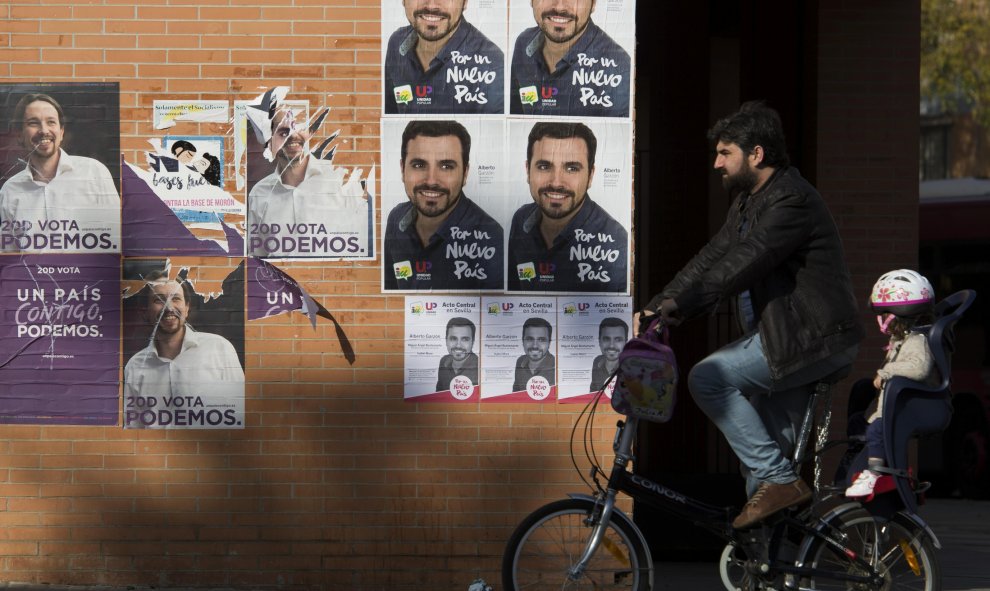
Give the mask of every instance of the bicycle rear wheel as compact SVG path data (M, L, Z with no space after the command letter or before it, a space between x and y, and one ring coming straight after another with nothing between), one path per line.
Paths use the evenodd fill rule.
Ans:
M876 570L883 578L882 591L939 591L941 587L940 568L931 542L915 524L904 516L896 515L892 521L879 522L865 510L856 509L836 517L832 532L851 550L868 562L876 565ZM853 562L845 554L818 539L811 547L809 567L843 573L868 575L867 569ZM811 577L809 587L819 590L864 590L876 588L864 583L843 581L823 576Z
M553 589L609 591L621 590L649 591L652 566L633 526L621 519L612 519L600 546L580 577L572 580L568 574L569 569L580 557L592 533L594 520L600 517L592 500L575 498L554 502L537 509L520 524L510 538L503 556L502 575L504 591L520 591Z

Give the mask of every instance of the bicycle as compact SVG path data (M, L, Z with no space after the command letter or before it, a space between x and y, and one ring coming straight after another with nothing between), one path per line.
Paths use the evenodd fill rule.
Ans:
M719 560L720 579L728 591L783 589L801 591L838 589L851 590L939 590L942 583L935 548L941 548L936 536L915 512L917 496L924 488L905 469L895 470L897 495L885 495L885 501L873 506L840 499L844 486L824 486L821 482L823 452L850 440L828 441L831 389L850 369L819 380L809 401L790 461L797 468L814 459L813 500L809 507L784 509L750 530L736 530L730 526L737 508L711 505L632 472L633 446L640 419L629 415L618 423L612 446L615 458L609 473L599 465L590 434L604 388L580 414L572 432L572 460L575 435L583 422L586 459L591 463L590 480L573 464L594 494L576 494L542 506L524 519L509 538L501 565L504 591L524 591L530 589L628 589L648 591L654 587L654 565L648 544L634 521L615 505L620 491L642 503L687 519L727 542ZM901 382L897 394L888 394L885 416L894 416L905 405L911 413L925 415L923 427L901 427L892 458L904 458L907 438L920 432L945 429L949 371L947 349L951 352L953 326L976 294L961 291L946 299L936 309L939 317L928 335L944 380L941 389L923 389L917 383ZM814 451L806 452L816 415L820 414Z

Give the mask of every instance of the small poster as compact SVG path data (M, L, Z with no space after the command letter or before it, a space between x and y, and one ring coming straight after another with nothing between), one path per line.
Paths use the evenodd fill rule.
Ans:
M470 297L406 296L405 301L405 335L404 394L407 402L464 402L477 401L480 395L478 341L481 316L479 299Z
M558 401L562 403L585 403L602 390L609 399L616 383L611 379L618 367L619 355L632 334L631 327L633 314L632 297L598 297L582 296L578 297L561 297L558 321L559 380Z
M119 404L120 304L119 254L60 255L0 255L0 424L117 425Z
M118 186L120 173L119 87L116 83L1 84L0 89L0 156L0 253L93 253L121 251L121 201Z
M483 298L482 345L482 402L526 402L531 403L554 402L557 394L557 336L556 332L557 300L551 297L508 297L493 296Z
M173 100L155 100L153 104L153 120L154 128L159 130L171 128L178 122L209 123L229 123L229 103L225 100L195 101Z
M129 429L239 429L244 427L244 260L204 257L196 259L125 259L123 268L124 354L125 359L123 396L124 426Z

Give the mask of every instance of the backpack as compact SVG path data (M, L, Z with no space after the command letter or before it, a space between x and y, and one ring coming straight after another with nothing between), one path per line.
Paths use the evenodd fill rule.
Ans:
M674 352L667 344L669 335L666 327L659 328L660 319L656 319L640 336L629 341L620 354L615 386L611 400L612 407L616 412L636 418L662 423L670 420L675 406L678 371Z

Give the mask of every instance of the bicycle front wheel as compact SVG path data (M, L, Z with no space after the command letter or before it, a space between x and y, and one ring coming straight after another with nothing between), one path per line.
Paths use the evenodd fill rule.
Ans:
M892 520L885 522L878 521L866 511L859 509L837 516L833 531L846 547L871 564L883 579L881 591L939 591L941 587L940 569L934 549L929 539L918 526L904 516L896 515ZM819 540L812 546L810 567L827 571L860 575L868 575L867 569L853 562L842 552ZM865 590L878 588L867 584L839 580L821 574L812 577L810 587L819 590Z
M592 500L575 498L553 502L538 509L522 521L510 538L503 556L502 576L504 591L552 590L593 590L598 591L621 590L649 591L652 566L633 526L621 519L611 519L601 544L581 575L575 578L569 575L570 568L578 561L593 531L594 523L600 516Z

